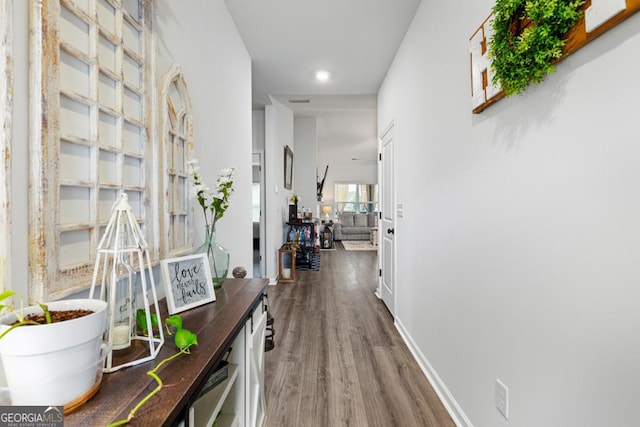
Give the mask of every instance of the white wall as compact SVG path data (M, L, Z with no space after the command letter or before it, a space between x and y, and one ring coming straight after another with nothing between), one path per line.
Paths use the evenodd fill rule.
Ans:
M640 96L640 13L564 60L542 85L529 89L524 95L502 100L478 116L471 113L469 73L469 37L490 13L492 0L422 3L379 93L379 130L394 120L397 149L397 203L404 203L405 213L396 223L397 255L397 325L434 370L473 426L637 426L637 400L640 395L640 267L640 229L638 100ZM499 378L510 388L511 418L507 423L494 407L494 379Z
M316 216L317 198L316 187L317 155L317 144L316 119L312 117L296 117L294 120L294 153L294 179L293 183L294 191L299 198L298 206L301 208L310 209Z
M234 266L242 266L252 271L252 245L251 192L252 172L251 59L223 0L189 0L177 2L168 0L158 0L158 78L167 71L173 62L180 64L190 91L194 114L194 135L195 155L210 186L214 186L220 169L231 166L237 166L234 185L235 191L230 202L230 207L216 227L218 242L230 252L229 276ZM204 237L204 226L195 226L194 242L202 241ZM200 214L195 219L202 219Z
M157 12L157 75L158 81L174 62L181 66L191 95L194 117L195 152L210 185L214 185L219 170L230 165L238 166L231 206L217 227L219 240L229 251L231 256L230 269L239 264L252 271L251 196L251 60L223 1L219 0L185 0L180 2L159 0ZM14 5L14 110L12 160L12 259L13 289L26 296L27 290L28 255L28 139L28 1L16 1ZM195 242L203 239L203 227L195 226Z
M266 250L264 258L266 269L266 277L271 279L274 283L277 275L277 251L285 241L284 234L284 225L288 218L288 204L289 198L295 191L284 189L284 147L287 145L293 149L294 140L293 133L294 118L291 110L281 103L272 98L272 105L265 106L265 208L266 234L265 238Z

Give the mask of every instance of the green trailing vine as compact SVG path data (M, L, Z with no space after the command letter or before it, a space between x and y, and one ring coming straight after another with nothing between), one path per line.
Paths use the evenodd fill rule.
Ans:
M116 421L107 427L112 427L127 424L133 419L137 411L163 388L163 382L157 373L162 366L183 354L190 354L190 347L197 344L197 335L182 327L182 318L178 315L173 315L165 319L166 331L171 336L171 330L175 330L174 337L174 342L178 352L166 358L156 365L155 368L146 373L155 380L158 385L155 389L150 392L134 406L126 419ZM146 330L146 319L143 325L137 325ZM142 318L138 316L138 323Z
M494 35L490 42L489 56L492 60L492 67L494 72L493 83L501 88L507 96L523 92L530 82L540 83L545 75L554 71L554 65L563 55L563 48L566 43L563 37L575 24L582 14L581 7L585 0L497 0L493 10L494 19L493 23ZM531 20L531 25L526 24Z

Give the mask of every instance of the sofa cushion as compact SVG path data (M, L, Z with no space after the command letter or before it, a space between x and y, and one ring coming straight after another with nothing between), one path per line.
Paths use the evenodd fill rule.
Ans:
M375 227L377 227L377 219L378 217L376 213L371 213L367 215L368 217L368 225L370 228Z
M354 227L356 226L352 227L342 228L342 232L344 235L361 234L368 234L371 232L370 227L366 226L367 227Z
M367 215L363 214L358 214L354 216L355 218L354 225L357 227L368 227L368 219Z
M351 213L340 213L338 217L340 223L341 223L343 227L353 227L354 225L354 217L355 215Z

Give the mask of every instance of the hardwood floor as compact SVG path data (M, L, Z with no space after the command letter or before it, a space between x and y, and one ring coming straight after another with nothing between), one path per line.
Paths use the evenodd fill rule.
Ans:
M393 325L393 320L383 304L374 294L377 284L376 251L345 251L339 243L336 251L321 251L321 267L319 272L301 271L296 273L296 282L268 287L270 310L275 318L275 348L265 354L265 388L267 408L266 427L357 426L455 426Z

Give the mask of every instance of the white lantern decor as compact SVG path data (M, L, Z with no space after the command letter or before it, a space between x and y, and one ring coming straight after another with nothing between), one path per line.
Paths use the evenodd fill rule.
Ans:
M105 361L104 372L111 372L151 360L155 358L164 342L164 337L148 246L130 206L126 194L122 192L112 208L112 214L98 247L91 288L89 297L94 298L95 287L100 286L100 294L99 298L107 302L109 311L106 339L111 347ZM150 288L152 298L151 305L147 294ZM136 344L136 340L144 344ZM142 303L138 304L141 297Z

